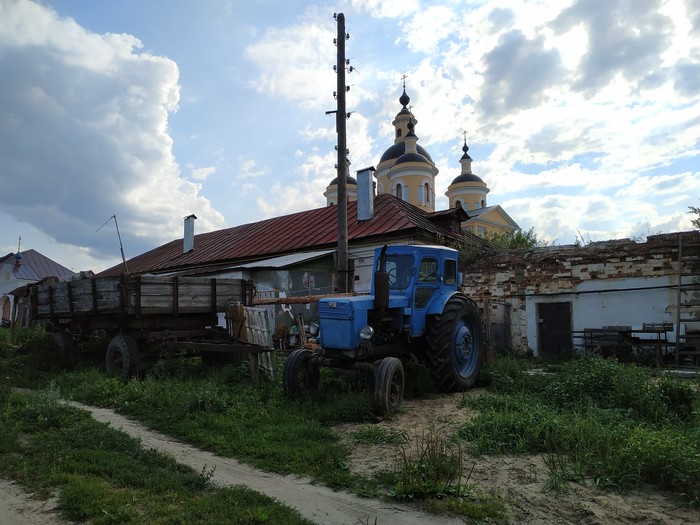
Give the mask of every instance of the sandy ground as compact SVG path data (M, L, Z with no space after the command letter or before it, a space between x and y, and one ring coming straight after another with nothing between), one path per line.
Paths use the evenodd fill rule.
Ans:
M541 456L519 457L465 457L465 476L469 475L468 482L486 493L499 494L506 502L509 523L518 524L572 524L601 525L606 524L667 525L700 524L700 510L688 508L674 499L673 495L646 490L623 494L599 491L595 486L572 484L567 492L558 494L543 491L547 478L547 470ZM270 496L295 509L311 521L325 525L357 525L361 524L396 525L455 524L464 521L425 514L403 505L362 498L313 485L306 479L261 472L228 458L223 458L178 442L108 410L77 405L91 412L95 419L122 430L142 441L144 447L156 449L199 471L214 469L212 481L220 486L243 485ZM469 410L457 408L463 394L454 394L405 403L401 413L392 419L376 423L383 427L403 430L412 439L435 428L446 434L473 415ZM0 525L65 525L53 514L54 502L37 502L21 492L13 483L0 480ZM367 474L393 467L397 452L396 445L376 446L354 445L349 437L363 425L343 425L336 430L353 448L350 465L353 470Z
M558 494L544 490L549 475L542 456L492 457L472 457L464 455L464 477L469 476L468 483L488 494L499 494L506 502L509 523L537 525L570 524L602 525L606 524L667 525L700 524L700 509L692 509L675 499L672 494L646 490L622 494L600 490L590 485L570 484L567 492ZM419 436L432 430L448 436L460 425L475 414L468 409L458 407L464 394L441 395L431 399L405 401L399 414L391 420L377 423L387 428L403 430L413 442ZM354 471L369 474L380 469L387 469L395 465L397 445L378 446L354 445L349 438L361 425L343 425L340 434L354 448L349 464ZM406 450L415 450L415 444L409 443ZM479 395L480 391L471 391L466 395Z

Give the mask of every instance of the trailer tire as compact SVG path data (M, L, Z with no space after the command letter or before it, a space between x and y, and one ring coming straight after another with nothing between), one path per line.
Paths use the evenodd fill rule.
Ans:
M462 294L455 294L448 300L441 315L430 317L427 321L428 362L433 381L440 390L446 392L464 391L474 386L478 378L484 357L484 338L481 317L475 303Z
M320 381L320 367L312 362L313 353L310 349L301 348L295 350L289 354L284 364L283 373L283 390L286 395L292 397L298 397L305 396L317 389Z
M375 372L374 402L376 413L381 416L392 416L400 409L403 399L405 379L403 366L401 360L395 357L386 357L380 361L380 363Z
M75 361L75 347L73 337L67 332L62 331L50 333L53 340L53 344L57 353L57 357L56 361L61 368L71 368Z
M126 335L117 335L111 339L106 352L106 370L109 375L118 376L125 378L129 378L134 376L138 373L139 363L139 350L138 345L133 337Z

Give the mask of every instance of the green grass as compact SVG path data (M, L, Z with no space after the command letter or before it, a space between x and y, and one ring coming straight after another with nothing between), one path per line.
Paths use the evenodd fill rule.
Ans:
M406 449L406 434L374 425L370 376L322 369L321 389L306 399L286 399L279 383L264 381L256 385L250 382L247 364L215 368L204 366L199 359L173 359L149 365L142 378L126 381L105 376L94 362L84 362L77 371L63 371L42 357L50 346L41 330L18 333L0 330L0 373L8 384L42 390L28 402L20 403L6 385L0 391L7 416L0 419L0 453L6 462L13 450L29 445L27 438L39 432L49 447L54 432L76 416L59 402L61 397L115 409L185 442L272 472L303 475L328 486L367 495L419 500L425 508L469 516L473 519L502 519L503 501L478 492L458 466L464 450L480 454L542 454L550 474L546 489L565 491L569 483L588 479L602 487L626 489L648 484L672 490L693 502L700 503L700 429L697 384L654 375L648 370L603 359L579 359L532 372L532 362L503 357L484 371L482 378L490 393L486 395L464 397L480 414L461 427L457 436L423 437L417 450ZM68 490L93 490L116 501L102 505L108 513L131 512L132 488L125 490L118 480L131 487L148 476L134 464L130 473L117 471L116 458L106 453L115 446L106 436L100 441L107 452L85 452L94 464L93 453L105 461L97 471L90 471L68 452L63 454L80 474L96 481L73 480L65 471L54 482ZM332 429L338 423L362 424L349 438L357 445L392 446L400 459L392 470L370 480L351 473L347 466L350 451ZM407 398L418 398L435 394L425 369L407 366ZM50 457L36 452L44 467L2 468L29 484L37 471L53 473ZM255 504L245 520L271 520L264 504ZM173 491L163 479L152 483L168 494ZM143 453L134 460L148 465L152 459ZM74 440L71 445L78 450L81 444ZM90 495L84 505L97 498Z
M259 523L296 524L309 523L293 511L264 496L240 487L221 489L210 485L207 472L198 473L155 451L143 449L139 441L94 420L86 413L63 404L55 388L30 393L11 391L7 386L0 388L0 471L2 475L18 480L26 490L42 498L57 494L59 512L65 519L96 524L160 524Z
M565 488L566 482L582 479L584 475L600 486L626 489L648 484L672 490L692 502L700 503L700 425L697 384L667 377L654 378L650 370L596 358L586 358L559 365L553 373L529 374L525 368L510 362L504 362L502 370L497 363L489 373L494 394L469 399L469 403L481 413L461 427L460 433L475 453L543 453L550 475L549 488Z

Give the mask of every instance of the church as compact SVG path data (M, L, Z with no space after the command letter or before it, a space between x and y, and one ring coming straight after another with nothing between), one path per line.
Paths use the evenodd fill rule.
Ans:
M419 139L415 132L417 120L409 108L410 97L406 94L405 84L399 102L402 106L392 123L395 130L394 144L383 153L374 173L377 195L388 193L429 213L435 212L435 181L439 171L427 150L417 143ZM486 183L478 176L472 172L472 162L465 139L462 150L464 153L459 161L461 165L461 173L450 184L445 194L448 198L449 208L461 207L470 217L462 223L463 230L482 237L513 232L520 227L499 205L488 206L487 195L490 191ZM337 204L337 177L326 188L324 195L328 206ZM355 178L347 176L347 196L349 201L357 201L357 182Z

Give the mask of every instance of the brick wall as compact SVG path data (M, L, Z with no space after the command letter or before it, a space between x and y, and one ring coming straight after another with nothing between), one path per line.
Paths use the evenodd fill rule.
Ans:
M591 291L599 287L614 289L614 283L643 283L640 288L662 286L678 282L678 258L679 236L682 236L684 261L692 261L685 264L686 274L700 275L697 260L700 253L700 231L649 236L646 242L640 243L626 239L591 243L585 246L566 245L537 248L525 251L511 251L481 259L466 268L463 277L463 290L483 307L487 306L490 323L508 323L511 345L514 349L524 351L531 347L532 326L528 326L527 301L533 297L547 297L579 294L583 290ZM614 312L609 315L612 325L615 317Z

